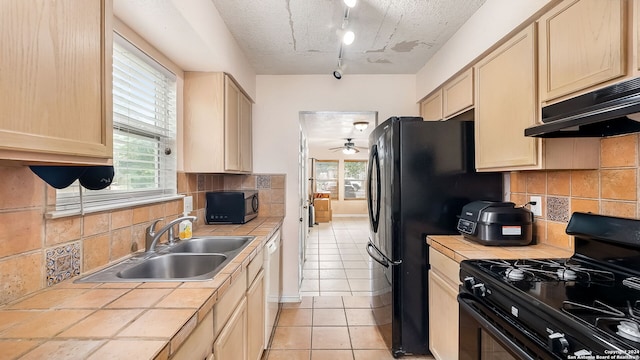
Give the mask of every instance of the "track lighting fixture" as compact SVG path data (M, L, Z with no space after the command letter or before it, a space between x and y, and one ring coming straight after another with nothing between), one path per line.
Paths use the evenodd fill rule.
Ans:
M355 38L355 34L352 30L347 30L347 26L349 21L350 11L356 4L358 0L343 0L346 6L344 13L342 24L341 28L337 32L341 39L338 57L338 65L337 69L333 71L333 75L338 81L342 78L344 69L343 62L343 45L350 45L354 42Z

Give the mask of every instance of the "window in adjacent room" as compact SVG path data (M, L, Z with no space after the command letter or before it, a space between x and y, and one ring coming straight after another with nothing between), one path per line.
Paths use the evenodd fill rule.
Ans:
M118 34L114 32L113 55L113 163L115 170L115 178L107 189L94 191L83 189L76 183L68 188L57 191L55 211L68 211L77 213L82 207L86 211L99 211L105 209L148 203L168 199L176 196L176 102L177 84L175 75Z
M360 200L365 199L365 187L367 167L367 161L363 160L344 160L344 200Z
M335 160L319 160L315 162L316 187L315 192L330 192L330 199L338 199L338 167L339 161Z

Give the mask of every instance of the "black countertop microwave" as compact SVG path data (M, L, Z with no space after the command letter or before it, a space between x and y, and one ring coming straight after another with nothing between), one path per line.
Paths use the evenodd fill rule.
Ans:
M258 190L241 190L239 191L215 191L206 193L206 224L243 224L257 217L259 209Z

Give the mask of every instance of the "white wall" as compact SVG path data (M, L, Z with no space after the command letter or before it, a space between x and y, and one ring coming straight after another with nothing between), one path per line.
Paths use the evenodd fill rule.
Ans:
M416 75L416 101L420 100L443 83L457 72L466 66L497 42L550 2L555 0L529 0L525 1L503 0L488 0L478 10L442 47L425 65Z
M299 297L298 282L298 210L299 198L298 189L299 111L378 111L378 117L380 122L393 115L418 115L418 106L415 101L415 75L345 75L342 80L336 80L329 74L324 75L290 75L286 76L258 75L256 82L256 103L253 109L254 173L286 173L286 215L283 227L283 295L285 300Z

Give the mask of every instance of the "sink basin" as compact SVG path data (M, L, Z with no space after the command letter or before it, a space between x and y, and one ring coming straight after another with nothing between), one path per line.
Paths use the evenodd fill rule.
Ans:
M212 279L216 273L242 251L255 237L251 236L204 236L181 241L174 245L161 247L158 253L150 254L146 253L123 261L91 274L82 277L74 282L80 283L95 282L157 282L180 281L200 281Z
M126 279L169 279L173 280L196 279L207 279L212 277L215 273L227 259L227 256L223 254L168 254L148 259L138 264L120 271L115 276Z
M255 237L251 236L208 236L206 237L196 237L188 240L184 240L167 250L172 253L224 253L242 250Z

